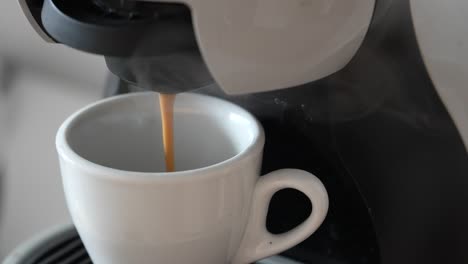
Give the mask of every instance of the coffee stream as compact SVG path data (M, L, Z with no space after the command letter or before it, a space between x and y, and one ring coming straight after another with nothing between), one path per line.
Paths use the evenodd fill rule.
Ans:
M166 171L171 172L175 171L175 167L174 142L174 129L173 124L174 126L174 111L173 111L176 94L160 94L159 97L160 108L162 123L162 130L164 153L165 157Z

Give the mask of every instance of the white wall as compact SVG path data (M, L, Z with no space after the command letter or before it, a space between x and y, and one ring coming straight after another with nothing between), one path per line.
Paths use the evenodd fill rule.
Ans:
M63 45L46 43L42 40L29 24L20 7L17 0L2 0L0 3L1 16L0 14L0 57L3 57L10 61L23 67L30 67L39 70L64 76L70 79L74 79L80 81L85 81L95 84L102 84L107 71L104 61L102 57L89 54L74 50Z
M29 25L16 0L0 1L0 179L0 262L15 247L35 234L50 227L69 220L64 200L54 142L55 132L62 121L72 112L88 103L100 99L107 72L103 58L73 50L62 45L45 43ZM3 81L10 78L9 92L5 94ZM12 71L2 71L3 62L11 66Z
M56 130L66 117L78 109L100 97L100 91L96 89L90 89L81 83L55 77L51 78L46 74L28 71L22 71L16 74L11 84L12 89L8 97L8 103L2 108L8 117L1 126L3 127L3 159L2 188L0 192L0 260L19 244L31 238L35 234L52 226L70 222L62 190L59 168L54 142Z

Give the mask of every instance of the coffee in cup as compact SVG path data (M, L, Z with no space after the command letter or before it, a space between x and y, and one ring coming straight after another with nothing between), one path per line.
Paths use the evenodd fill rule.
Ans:
M66 201L73 221L93 262L97 264L160 263L173 264L201 263L206 264L249 263L281 252L296 245L314 233L326 216L328 208L328 196L325 188L318 178L308 172L295 169L282 169L260 177L260 172L265 138L262 127L252 115L240 107L233 104L213 97L191 94L179 94L174 105L174 144L176 172L165 172L165 161L161 135L161 114L154 109L159 95L150 91L113 97L92 104L80 110L68 118L59 129L56 140ZM313 209L309 217L296 228L279 235L268 232L265 225L270 199L278 191L285 188L292 188L303 192L311 201Z

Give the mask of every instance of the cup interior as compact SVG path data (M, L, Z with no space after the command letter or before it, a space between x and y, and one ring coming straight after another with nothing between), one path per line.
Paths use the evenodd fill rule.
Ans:
M119 170L142 172L165 172L165 167L158 93L145 92L115 97L95 104L81 111L73 116L66 125L65 134L65 140L71 150L83 158L93 163ZM174 109L174 129L175 161L176 171L186 171L205 167L222 162L240 154L253 144L259 135L260 129L258 124L254 117L240 107L225 101L211 97L193 94L179 94L176 98Z

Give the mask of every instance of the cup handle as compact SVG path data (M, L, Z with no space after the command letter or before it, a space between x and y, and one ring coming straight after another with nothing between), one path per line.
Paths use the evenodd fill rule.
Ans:
M317 177L306 171L294 169L281 169L260 177L256 184L253 196L249 220L239 249L236 255L233 259L232 264L243 264L250 263L277 254L290 248L300 243L313 234L322 223L326 216L328 209L329 202L327 192L323 184ZM309 198L312 204L312 211L310 215L306 220L296 227L289 231L281 234L273 234L268 231L266 227L266 219L271 198L278 191L287 188L291 188L299 190Z

